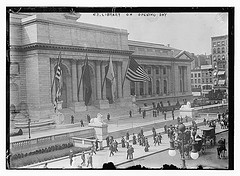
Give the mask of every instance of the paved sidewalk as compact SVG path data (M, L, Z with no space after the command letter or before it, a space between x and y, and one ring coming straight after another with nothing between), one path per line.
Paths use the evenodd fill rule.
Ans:
M93 158L93 168L99 169L102 168L102 167L104 163L113 162L115 166L128 162L132 162L131 160L127 160L126 157L126 148L121 148L121 145L119 144L118 150L120 150L118 152L114 154L114 156L109 157L109 153L110 153L108 148L104 148L103 150L99 151L98 150L96 156L94 153ZM153 154L167 150L168 150L169 146L169 140L167 136L167 134L163 134L162 137L162 144L159 145L161 146L155 146L153 145L153 141L152 132L151 131L147 131L143 134L148 137L148 140L150 145L149 152L144 152L144 147L137 144L138 145L133 145L134 149L134 160L137 159ZM69 157L64 157L60 160L55 160L54 162L48 161L48 168L77 168L77 164L78 166L82 162L80 154L74 158L75 159L73 167L70 167L69 161ZM26 168L43 168L43 163L41 164L37 164L25 167ZM223 132L221 131L225 131L228 129L220 129L220 125L217 124L216 130L216 133ZM161 129L156 129L157 133L161 132L162 133L163 132L163 128L159 128ZM189 123L184 123L186 126L191 125L191 122L187 122ZM195 121L198 123L202 122L202 119L200 119ZM198 130L197 134L202 134L202 130ZM120 138L116 139L119 143L120 143ZM130 139L132 139L132 135L130 135ZM83 168L88 168L85 166L83 166Z

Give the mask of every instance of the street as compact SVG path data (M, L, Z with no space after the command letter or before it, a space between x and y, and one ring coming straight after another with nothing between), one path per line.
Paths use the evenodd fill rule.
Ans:
M123 164L118 166L118 168L127 168L135 165L139 165L144 166L148 168L156 168L154 169L160 168L165 164L171 165L172 164L178 167L179 168L181 168L182 164L181 158L179 152L173 157L169 156L168 151L164 151L156 154L139 159L133 161L128 163ZM204 155L200 155L200 157L199 158L195 160L191 159L186 159L186 164L187 168L191 168L195 169L199 165L201 165L207 169L227 169L228 167L228 158L224 159L218 159L217 156L217 149L216 145L215 147L208 149L206 149L206 153ZM228 132L225 132L218 135L217 136L216 141L217 141L222 137L226 139L226 146L228 149ZM228 156L228 154L225 155Z

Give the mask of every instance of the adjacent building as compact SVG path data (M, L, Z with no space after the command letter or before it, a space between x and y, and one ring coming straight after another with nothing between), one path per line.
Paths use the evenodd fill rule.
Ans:
M218 89L223 90L227 92L228 88L228 35L225 35L221 36L216 36L211 38L211 42L212 58L213 68L215 69L214 76L214 89Z
M192 57L188 52L183 51L159 44L136 41L129 40L127 30L113 28L77 22L79 16L76 14L53 13L23 14L10 14L10 105L18 110L27 105L31 118L48 118L53 112L53 102L56 95L56 86L51 89L57 66L58 58L60 51L62 60L61 68L62 72L62 92L61 97L62 103L62 107L77 112L86 110L84 99L84 80L79 89L78 88L79 83L84 67L84 61L87 53L90 69L90 76L92 91L91 98L87 106L94 106L100 109L108 108L110 103L114 103L124 106L129 106L133 103L131 95L135 97L137 102L143 102L149 100L153 102L157 102L161 101L165 103L168 101L175 103L178 99L180 103L185 99L192 102L191 81L191 67ZM131 57L135 59L147 72L153 79L148 82L141 82L135 83L125 79L128 62ZM114 98L114 102L109 101L109 95L112 95L111 82L109 81L103 82L110 56L113 62L113 67L116 83Z

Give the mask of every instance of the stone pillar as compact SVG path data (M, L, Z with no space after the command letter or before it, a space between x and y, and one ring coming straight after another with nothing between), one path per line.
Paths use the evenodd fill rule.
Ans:
M187 67L187 78L186 76L187 84L187 90L186 91L190 93L191 93L191 80L190 82L191 78L191 72L190 67L191 69L190 65L190 63Z
M172 93L171 82L171 67L167 66L167 73L168 77L167 75L168 79L168 93Z
M98 108L101 109L105 109L109 108L109 103L107 99L106 98L106 79L104 82L105 74L105 70L106 64L105 62L101 62L103 63L99 65L100 71L99 76L97 76L97 80L98 78L102 81L100 81L101 84L99 89L101 93L98 95L100 95L100 99L97 99L95 103ZM103 89L101 92L103 81L104 83ZM98 87L98 83L97 86ZM98 88L96 89L98 90ZM98 69L97 70L98 72Z
M79 92L79 102L83 101L83 80L82 78ZM80 62L79 60L78 65L78 84L79 86L79 82L82 74L82 66L83 66Z
M152 68L153 75L152 86L153 84L152 89L152 94L155 95L156 95L156 68L154 65ZM157 69L158 69L158 68L157 67Z
M53 83L53 79L55 79L54 76L55 75L54 70L54 61L52 58L51 61L50 66L51 64L50 68L51 66L51 85ZM56 91L55 85L54 83L52 90L51 94L52 92L52 101L54 102L55 101Z
M104 82L105 77L105 73L106 75L105 70L106 65L105 62L102 62L101 68L102 78L102 85L104 83L102 93L102 99L105 100L106 100L106 79Z
M72 97L73 103L76 102L77 102L77 85L78 87L77 82L77 78L76 65L76 61L74 60L72 60Z
M121 62L118 62L117 65L117 79L118 93L118 98L122 98L122 73L121 64L122 66Z
M97 96L97 100L101 100L101 96L102 98L101 93L101 72L100 65L100 61L96 61L96 82Z

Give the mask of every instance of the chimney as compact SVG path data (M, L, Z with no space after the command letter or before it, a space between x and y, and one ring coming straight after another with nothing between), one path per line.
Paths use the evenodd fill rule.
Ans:
M170 44L167 44L168 47L170 47Z

